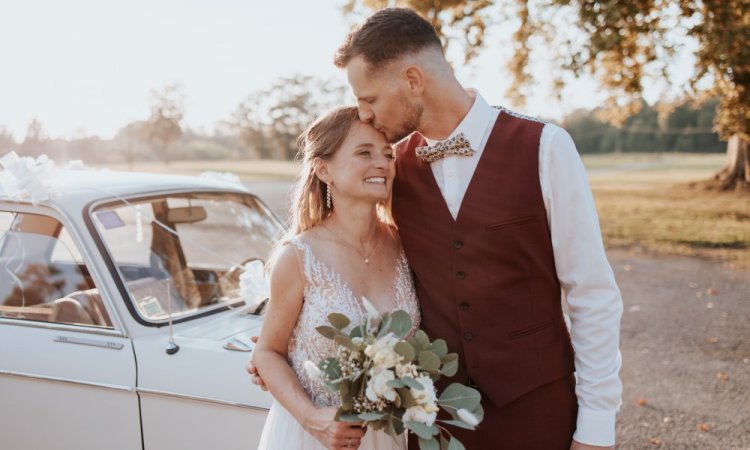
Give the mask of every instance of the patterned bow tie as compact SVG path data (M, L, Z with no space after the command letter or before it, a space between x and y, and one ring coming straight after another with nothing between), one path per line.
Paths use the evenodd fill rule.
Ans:
M438 142L432 145L416 147L416 156L425 162L430 163L437 161L443 158L447 155L468 156L472 156L475 152L462 132L457 135L447 140Z

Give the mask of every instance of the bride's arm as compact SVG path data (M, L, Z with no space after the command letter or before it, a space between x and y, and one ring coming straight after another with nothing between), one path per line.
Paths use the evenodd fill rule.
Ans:
M291 246L287 245L281 249L272 266L270 278L270 299L259 340L253 352L252 361L276 400L309 432L319 440L330 447L347 445L349 437L356 443L363 436L364 430L346 423L334 421L335 408L317 408L300 384L287 359L288 343L302 308L305 279L301 272L295 251Z

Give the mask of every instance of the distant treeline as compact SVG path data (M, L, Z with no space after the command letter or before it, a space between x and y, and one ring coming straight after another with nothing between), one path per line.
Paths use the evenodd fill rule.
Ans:
M243 104L235 115L235 122L227 121L212 134L185 128L168 147L144 140L142 130L145 122L134 122L125 126L111 139L88 136L68 140L47 138L41 124L35 119L30 125L25 139L18 143L7 130L0 125L0 156L11 149L28 156L46 155L59 162L79 159L89 163L112 163L154 161L254 159L293 159L295 151L295 140L306 124L314 117L310 112L320 109L320 105L310 105L308 99L297 96L294 102L284 100L284 114L272 114L280 108L269 108L268 121L247 120L251 109ZM575 140L580 153L647 152L726 152L726 146L712 130L718 99L697 107L686 104L674 107L670 113L660 116L654 107L645 104L640 112L627 119L622 128L617 128L600 119L599 111L576 111L567 116L562 123Z
M579 110L570 114L564 119L563 124L575 141L580 153L647 152L726 152L726 143L719 140L719 136L712 129L718 100L711 100L698 107L687 103L676 106L669 114L663 114L661 119L656 108L645 104L638 113L628 118L621 128L617 128L600 119L599 111L589 111Z

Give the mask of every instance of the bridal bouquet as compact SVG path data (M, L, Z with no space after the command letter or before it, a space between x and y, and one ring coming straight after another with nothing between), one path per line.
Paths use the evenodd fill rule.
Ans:
M473 430L483 417L479 391L457 383L450 384L438 397L433 383L442 375L454 376L458 367L458 355L447 351L446 342L442 339L430 341L426 333L419 329L413 337L405 338L413 322L405 311L397 310L380 316L370 317L347 333L343 332L352 322L343 314L334 313L328 316L329 325L317 326L317 331L336 343L336 354L316 364L308 360L305 367L311 376L321 379L328 388L339 393L342 403L336 414L336 420L363 423L372 429L383 430L395 438L407 429L418 435L420 450L461 450L465 447L439 423ZM436 420L440 408L448 413L453 420Z

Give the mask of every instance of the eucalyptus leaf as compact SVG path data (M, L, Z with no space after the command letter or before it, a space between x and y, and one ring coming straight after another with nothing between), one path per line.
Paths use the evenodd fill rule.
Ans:
M363 337L363 327L361 326L356 326L351 329L349 336L351 338L359 337Z
M411 388L416 390L420 390L424 389L424 386L413 378L409 377L405 377L401 379L404 383L407 386Z
M389 329L400 339L402 339L407 335L411 328L412 322L411 318L408 313L402 310L397 310L391 314L391 321Z
M453 360L443 364L442 368L440 370L441 374L450 377L454 376L457 372L458 368L458 360Z
M341 413L339 418L338 420L342 422L352 422L357 423L362 422L362 420L357 413Z
M326 376L328 380L335 380L341 378L342 376L341 368L339 363L335 358L330 358L324 361L324 366L322 369Z
M481 397L478 391L458 383L452 383L443 391L438 400L438 403L442 405L446 405L456 409L464 408L469 411L473 411L480 403Z
M448 446L448 450L466 450L464 446L459 440L452 436L451 435L450 441Z
M419 366L423 369L427 371L434 372L440 370L440 358L436 354L428 350L426 350L419 353Z
M471 411L477 418L479 420L480 424L484 417L484 410L481 404L481 403L477 405L478 406Z
M332 313L328 315L328 321L336 328L340 330L344 329L351 323L350 319L346 316L342 314L338 313Z
M394 351L398 354L404 358L404 363L407 363L413 361L416 355L414 348L412 345L405 341L399 341L394 347Z
M476 428L472 426L467 424L461 420L444 420L440 422L447 425L451 425L456 427L470 430L474 430Z
M398 388L397 391L401 400L400 408L407 409L411 407L416 405L416 402L413 397L409 388Z
M421 350L425 350L429 349L430 345L429 337L427 335L423 330L419 330L415 333L414 338L418 345L414 346Z
M415 421L406 421L404 424L406 428L414 432L415 434L424 439L429 439L433 436L438 434L439 430L435 425L429 426L423 423Z
M395 379L387 382L386 385L390 387L397 388L402 388L406 385L404 381L401 379Z
M379 339L385 336L389 333L390 333L390 327L392 320L390 316L391 315L384 315L384 318L380 325L379 330L376 337Z
M360 413L358 416L361 420L366 421L375 421L381 419L386 416L386 413L382 412L374 411L375 412L370 412Z
M418 440L420 450L440 450L440 445L438 441L434 438L426 439L419 437Z
M348 337L342 334L338 334L333 339L335 343L341 346L348 348L350 350L355 351L359 350L357 346L353 344L352 340Z
M338 330L332 327L323 325L325 326L320 326L316 327L316 332L317 330L320 334L329 339L332 339L339 334Z
M447 342L443 339L437 339L430 344L430 350L435 353L438 357L442 359L444 357L448 354Z

